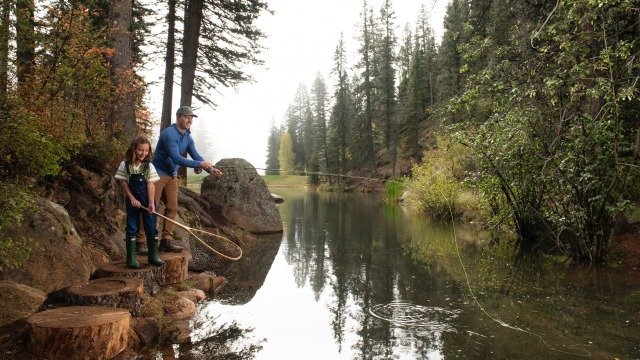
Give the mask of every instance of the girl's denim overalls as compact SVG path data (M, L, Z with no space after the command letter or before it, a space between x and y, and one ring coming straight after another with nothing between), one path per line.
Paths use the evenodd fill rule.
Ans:
M126 234L127 238L136 237L139 226L139 219L142 218L146 235L148 239L154 239L157 234L156 221L156 216L150 214L147 210L133 207L128 198L126 204L127 219L126 220ZM142 169L142 174L131 174L129 170L129 162L125 163L126 170L129 175L128 185L133 195L143 206L148 208L149 204L147 189L147 181L145 174L149 167L149 163L144 163Z

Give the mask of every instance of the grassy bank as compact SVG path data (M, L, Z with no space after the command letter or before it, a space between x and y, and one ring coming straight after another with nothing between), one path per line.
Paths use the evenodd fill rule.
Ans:
M262 177L268 187L276 187L299 188L304 188L307 184L307 176L291 175L266 175ZM187 179L187 188L194 191L199 193L201 184L205 176L209 174L197 174L189 173Z
M307 184L307 177L299 175L266 175L262 177L268 187L281 187L300 188L304 188Z

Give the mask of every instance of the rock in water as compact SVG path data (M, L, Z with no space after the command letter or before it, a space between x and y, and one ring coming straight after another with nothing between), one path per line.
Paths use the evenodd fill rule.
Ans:
M260 234L279 233L283 231L283 225L277 208L264 181L251 164L242 158L221 159L216 165L224 172L222 176L208 176L204 179L201 189L202 196L211 206L211 210L219 213L226 220L254 234Z

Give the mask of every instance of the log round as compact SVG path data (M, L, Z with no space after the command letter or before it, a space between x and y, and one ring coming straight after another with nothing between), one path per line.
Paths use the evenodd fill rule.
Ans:
M159 267L149 265L148 261L146 256L137 256L137 259L140 264L141 268L137 269L127 269L125 260L116 261L102 265L95 274L100 278L109 277L134 277L142 280L144 285L144 291L151 294L156 294L159 290L160 286L173 284L181 282L187 279L188 271L188 263L185 251L178 253L160 253L159 257L165 262L165 266Z
M107 277L97 279L70 287L67 292L67 302L71 305L95 305L116 307L127 309L135 316L139 315L140 309L142 304L143 282L141 279L130 277Z
M129 327L131 316L128 310L123 309L95 306L72 306L52 309L34 314L26 319L29 326L29 336L28 347L31 352L38 356L49 359L110 359L114 357L127 347Z

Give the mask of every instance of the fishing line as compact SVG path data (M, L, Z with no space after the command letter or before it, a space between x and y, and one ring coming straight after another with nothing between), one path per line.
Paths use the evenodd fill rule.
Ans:
M224 166L216 165L215 168L228 169L240 169L244 171L236 171L239 172L252 172L256 170L260 170L277 172L281 175L285 174L300 175L305 175L307 176L314 175L330 177L340 177L358 179L374 181L385 182L402 183L402 181L390 179L361 176L343 174L331 173L319 172L315 172L303 170L295 170L273 169L260 168L248 167Z
M528 334L539 339L542 344L553 351L570 355L585 357L591 357L592 355L589 351L582 349L577 350L583 353L577 353L555 348L547 343L543 336L534 332L511 325L502 320L495 318L488 313L479 302L470 284L469 277L461 257L460 250L457 241L457 237L453 214L450 202L448 204L450 213L456 251L458 259L461 265L467 286L475 303L486 316L501 326ZM575 344L572 348L575 348Z

